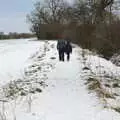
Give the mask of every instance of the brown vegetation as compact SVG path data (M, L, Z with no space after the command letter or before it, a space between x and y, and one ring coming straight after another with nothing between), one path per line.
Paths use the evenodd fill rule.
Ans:
M112 12L114 3L114 0L102 0L98 1L94 0L87 0L84 2L78 0L72 5L67 4L64 0L45 0L47 1L43 4L42 5L40 1L35 4L35 8L31 13L31 14L27 16L28 19L31 24L31 30L37 35L38 39L56 39L60 38L69 39L73 42L75 42L82 46L84 48L90 49L90 50L94 49L95 50L99 53L104 55L107 58L111 57L112 55L120 49L119 44L120 19Z

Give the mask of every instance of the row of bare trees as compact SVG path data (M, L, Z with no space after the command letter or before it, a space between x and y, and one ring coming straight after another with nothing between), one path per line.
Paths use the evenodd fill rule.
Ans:
M35 26L38 27L38 25L43 24L50 24L59 23L64 24L69 22L72 21L83 23L89 22L93 23L97 23L104 19L105 17L104 15L108 13L108 11L106 10L109 6L110 10L114 2L114 0L86 0L84 1L80 0L76 0L73 5L68 4L65 0L46 0L43 2L39 1L34 4L34 10L28 15L27 16L29 22L31 23L32 27L31 27L33 31L35 31L34 28Z
M15 33L10 32L9 34L5 34L1 32L0 36L0 40L9 39L14 39L27 38L31 38L35 37L35 35L30 33L19 33L13 32Z
M66 7L65 9L66 6L64 1L62 0L47 0L44 2L39 1L34 4L34 9L29 16L28 14L27 17L28 20L31 24L31 31L35 33L39 39L40 25L43 24L50 24L59 23L63 23L65 15L65 11Z
M45 0L44 2L40 1L36 2L35 6L34 4L34 9L27 17L28 20L31 25L31 29L37 36L39 40L40 38L40 34L41 24L59 24L72 26L76 27L74 31L73 32L71 27L71 33L75 35L75 40L73 36L72 39L74 41L75 41L81 45L86 48L93 49L97 50L100 54L101 53L107 57L110 57L115 51L116 53L118 49L120 49L118 44L119 34L118 32L119 28L118 26L120 22L119 23L119 18L114 13L116 6L117 0L76 0L71 4L64 0Z

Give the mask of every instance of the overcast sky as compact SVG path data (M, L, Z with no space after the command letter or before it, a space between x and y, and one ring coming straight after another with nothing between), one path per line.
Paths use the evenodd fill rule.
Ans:
M38 0L0 0L0 32L6 32L4 33L15 32L29 32L29 26L26 22L26 15L32 11L34 3L36 3L34 2ZM67 0L70 1L72 0Z
M26 14L31 13L29 12L33 9L33 5L36 0L0 0L0 33L1 31L6 33L11 32L29 32L29 27L27 23L26 22Z

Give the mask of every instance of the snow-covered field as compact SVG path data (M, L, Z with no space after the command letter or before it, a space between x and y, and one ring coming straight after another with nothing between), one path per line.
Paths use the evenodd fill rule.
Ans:
M94 92L89 91L86 83L89 77L101 77L101 75L107 75L102 77L102 79L106 77L111 77L111 75L117 79L119 78L119 74L120 68L115 66L111 62L97 56L88 51L83 51L78 45L74 45L72 56L70 61L60 62L58 60L58 56L56 48L56 41L49 41L39 42L33 41L23 40L19 42L17 41L9 41L5 43L4 42L0 44L0 50L1 54L0 56L3 60L0 63L4 69L4 76L2 76L4 79L7 78L7 82L2 81L1 83L4 83L5 87L3 91L6 93L1 93L2 98L0 100L0 120L108 120L120 120L120 113L116 112L109 107L105 108L100 99ZM9 83L10 79L8 73L15 78L13 83ZM104 84L104 80L100 80L101 84ZM7 46L4 50L2 46ZM13 67L9 70L13 62ZM117 96L117 101L119 101L119 96ZM7 67L3 66L7 63ZM10 94L11 90L14 93ZM24 54L21 56L17 54ZM0 68L1 73L3 69ZM4 56L7 54L6 59ZM12 54L12 60L10 59ZM6 51L6 54L3 52ZM8 83L6 86L5 83ZM5 62L4 64L3 59ZM22 77L21 75L22 70ZM10 62L7 61L10 60Z
M24 68L30 61L29 57L38 50L39 50L41 43L36 41L30 41L27 39L23 39L19 40L0 40L0 85L1 85L5 84L11 80L18 79L16 78L21 78L21 77L23 73Z

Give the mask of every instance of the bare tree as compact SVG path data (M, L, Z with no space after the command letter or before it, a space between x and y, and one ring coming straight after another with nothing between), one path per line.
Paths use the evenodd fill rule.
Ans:
M63 23L65 20L65 13L66 9L65 11L67 5L66 2L65 2L62 0L45 0L44 3L39 2L41 1L36 2L36 4L34 6L34 10L28 15L27 16L27 20L30 22L31 26L31 31L35 33L39 39L40 33L40 25L43 24L48 24Z
M101 0L99 1L98 1L94 3L94 7L96 12L95 15L95 19L94 23L98 23L104 20L105 18L106 13L105 15L106 11L107 6L108 7L111 7L114 2L114 0ZM109 12L111 12L110 10Z

